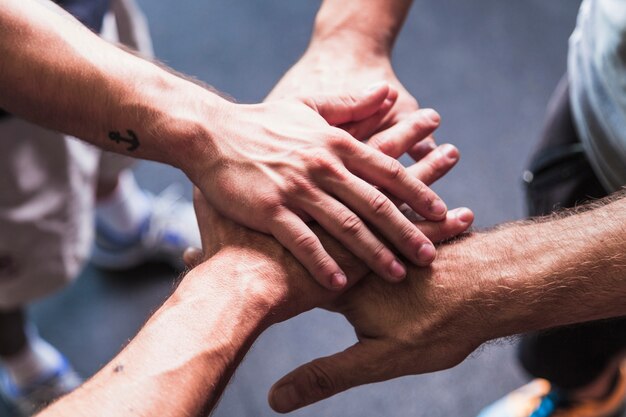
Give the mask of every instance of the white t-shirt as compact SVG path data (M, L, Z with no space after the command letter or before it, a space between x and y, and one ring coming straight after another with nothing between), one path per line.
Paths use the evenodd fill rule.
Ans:
M626 0L583 0L578 17L577 26L570 38L569 46L568 69L570 85L570 98L576 127L594 170L603 184L610 193L626 185Z

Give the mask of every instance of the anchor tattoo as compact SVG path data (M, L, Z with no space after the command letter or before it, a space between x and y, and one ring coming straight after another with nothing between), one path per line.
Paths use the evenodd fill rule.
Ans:
M127 138L121 135L120 132L114 131L109 132L109 139L119 144L122 142L125 142L129 144L127 151L133 151L139 147L139 141L135 133L131 130L127 130L127 132L130 137L131 138Z

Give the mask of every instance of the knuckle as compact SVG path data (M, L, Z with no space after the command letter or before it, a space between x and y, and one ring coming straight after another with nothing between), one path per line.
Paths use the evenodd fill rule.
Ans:
M330 165L327 169L327 174L334 178L338 181L343 182L347 180L348 178L346 174L345 168L344 165L339 162L335 162L335 163Z
M311 164L310 171L313 173L318 173L325 176L331 176L337 179L342 181L346 179L344 172L344 167L342 163L333 155L324 153L319 153L311 157Z
M273 193L263 193L258 197L257 202L258 206L261 212L265 215L272 218L277 215L278 215L282 207L282 205L279 197Z
M371 205L373 213L377 216L384 216L388 214L390 210L391 201L385 196L381 193L376 193L371 201Z
M419 235L417 233L417 227L414 225L407 226L409 225L402 227L399 233L399 236L401 240L407 243L415 241L417 242L419 240L419 243L422 243L422 239L419 239Z
M313 251L317 246L318 241L314 234L308 233L302 233L294 238L294 243L295 247L308 252Z
M425 184L418 180L415 180L411 186L411 193L417 201L429 204L431 199L430 190Z
M340 229L342 234L346 235L355 236L359 234L361 230L361 220L354 214L349 214L342 219L340 223Z
M383 261L387 260L389 252L388 251L386 247L382 243L378 243L374 249L372 255L372 259L375 261Z
M394 159L390 159L387 163L386 171L388 179L392 181L396 181L401 179L404 172L404 168L398 161Z
M355 107L359 103L357 99L354 96L350 95L346 95L339 98L341 102L346 108L351 109Z
M391 154L394 150L395 146L394 142L384 135L380 135L371 139L368 144L375 149L387 155Z
M413 133L414 134L415 134L423 130L424 130L424 119L420 117L416 118L414 118L410 121L409 128Z
M337 387L335 382L323 368L313 362L306 369L306 377L314 395L321 397L329 396L336 392Z
M328 152L324 150L319 150L307 156L303 157L303 159L308 161L311 166L318 167L324 167L331 163L333 159L332 155Z
M335 134L328 139L328 145L337 153L343 154L344 153L354 153L357 141L354 139L344 131L335 128Z
M296 176L291 177L286 179L285 184L283 189L283 193L286 198L290 200L294 198L298 198L303 197L310 198L314 193L317 187L309 178Z

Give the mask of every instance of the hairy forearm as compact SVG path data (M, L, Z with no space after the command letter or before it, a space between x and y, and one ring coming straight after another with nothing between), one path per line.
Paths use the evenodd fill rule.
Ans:
M346 40L354 40L352 47L357 51L365 50L384 55L390 55L394 43L412 4L412 0L371 0L365 1L325 0L321 7L316 19L312 43L319 42L340 37Z
M122 416L126 415L149 416L185 416L206 415L215 405L237 366L255 339L268 324L267 319L272 299L260 283L259 275L266 272L266 263L256 262L242 252L224 251L188 274L173 295L155 314L130 344L115 358L83 386L44 411L40 416ZM241 259L249 259L248 264L240 265Z
M483 317L488 324L485 328L487 339L581 322L626 315L626 204L626 198L622 197L590 210L505 226L493 231L477 234L440 252L442 264L441 276L445 276L446 272L464 280L464 295L479 317ZM458 264L466 266L462 276L452 269Z
M197 150L196 137L211 135L200 127L199 113L205 117L217 114L222 100L215 95L158 67L154 63L144 60L102 40L68 15L31 0L6 0L0 11L0 107L43 126L71 134L108 150L180 166L186 158Z

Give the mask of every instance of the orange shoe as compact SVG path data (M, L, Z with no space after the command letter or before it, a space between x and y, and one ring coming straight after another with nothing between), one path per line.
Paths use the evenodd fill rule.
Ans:
M605 399L576 402L569 401L557 390L552 388L550 382L544 379L536 379L514 391L482 410L477 417L616 417L620 416L626 402L626 362L624 362L619 371L618 380L612 392Z

